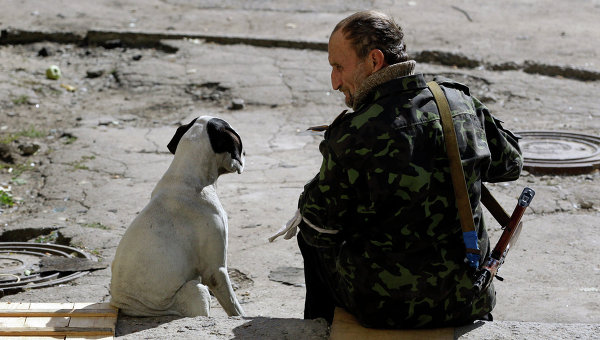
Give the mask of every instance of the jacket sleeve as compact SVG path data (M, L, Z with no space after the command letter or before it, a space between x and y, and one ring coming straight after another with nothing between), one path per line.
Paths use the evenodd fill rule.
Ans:
M518 137L508 130L503 128L500 120L492 116L487 108L477 99L473 98L477 114L483 121L487 142L491 155L491 159L488 167L480 170L482 170L482 180L485 182L495 182L510 181L518 179L522 169L523 165L522 153L518 144Z
M300 197L298 207L303 218L300 228L303 237L310 245L318 247L329 247L339 245L343 240L345 235L356 223L355 219L357 208L356 189L352 186L359 176L358 171L341 165L348 159L341 159L333 150L332 144L338 142L326 139L318 146L323 157L322 163L319 173L309 182L305 185L304 190ZM352 162L361 162L358 158Z

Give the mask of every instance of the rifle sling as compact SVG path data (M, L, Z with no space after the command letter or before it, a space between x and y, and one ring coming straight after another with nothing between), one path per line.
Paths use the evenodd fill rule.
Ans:
M449 105L446 97L442 90L436 82L432 81L427 84L434 96L439 112L444 134L444 138L450 163L450 167L454 191L463 232L474 231L474 221L467 191L466 183L458 149L457 141ZM510 216L502 207L484 184L482 182L481 187L481 202L504 229L510 221ZM468 253L473 249L467 249Z
M454 126L448 101L443 91L435 81L427 82L427 84L433 95L438 109L443 130L444 139L449 160L450 170L455 197L457 207L463 233L467 233L475 231L473 215L469 198L463 169L459 152ZM479 254L479 250L467 247L467 253L472 253Z
M509 224L510 220L510 216L502 207L485 185L484 186L482 182L481 189L481 201L482 203L492 215L500 225L503 229Z

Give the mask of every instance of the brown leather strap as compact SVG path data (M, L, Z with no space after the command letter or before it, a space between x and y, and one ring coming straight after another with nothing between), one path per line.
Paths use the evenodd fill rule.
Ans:
M450 162L450 166L454 190L461 221L463 232L474 230L474 223L463 170L457 145L456 136L448 102L442 90L437 83L432 81L427 83L434 96L440 115L443 128L444 136ZM510 216L502 207L493 196L486 186L482 182L481 189L481 202L504 229L510 221Z
M463 233L474 231L474 221L466 184L464 173L460 157L454 126L448 101L443 91L437 83L433 81L427 84L433 95L438 108L443 129L444 138L450 165L450 169L457 207L458 208L461 225ZM467 249L468 252L473 252L473 249Z
M510 215L507 213L493 196L486 186L482 182L481 189L481 201L482 203L492 215L500 225L504 229L509 223L510 219Z

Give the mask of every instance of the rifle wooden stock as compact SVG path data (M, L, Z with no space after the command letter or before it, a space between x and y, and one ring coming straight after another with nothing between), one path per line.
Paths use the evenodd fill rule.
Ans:
M511 245L514 244L520 233L522 225L521 221L520 221L525 211L526 207L517 206L514 211L511 217L509 224L505 227L503 232L501 236L493 250L490 256L495 259L500 260L504 257L506 252L509 250Z
M522 224L521 219L526 209L529 205L535 194L533 190L526 187L521 194L514 210L500 238L491 253L482 266L478 271L478 277L474 285L475 289L480 292L486 289L496 275L499 268L503 263L511 246L515 243L519 236L522 228ZM501 224L503 223L499 220Z

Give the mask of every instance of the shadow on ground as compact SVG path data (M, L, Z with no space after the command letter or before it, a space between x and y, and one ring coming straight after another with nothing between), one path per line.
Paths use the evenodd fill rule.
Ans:
M184 338L256 340L261 339L292 339L315 340L329 339L329 327L324 319L309 320L286 318L254 317L240 317L218 318L204 317L184 318L175 316L155 317L132 317L120 315L118 319L116 330L116 336L123 339L136 339L143 338L147 339L158 338Z
M162 325L171 323L178 320L183 318L176 316L152 317L135 317L125 316L120 313L119 314L115 332L117 336L121 336L134 335L134 334L158 328Z
M297 319L271 318L263 317L244 318L246 322L236 327L232 331L234 336L233 339L246 340L271 339L282 339L286 338L293 339L327 339L329 334L328 325L324 319L309 320Z

